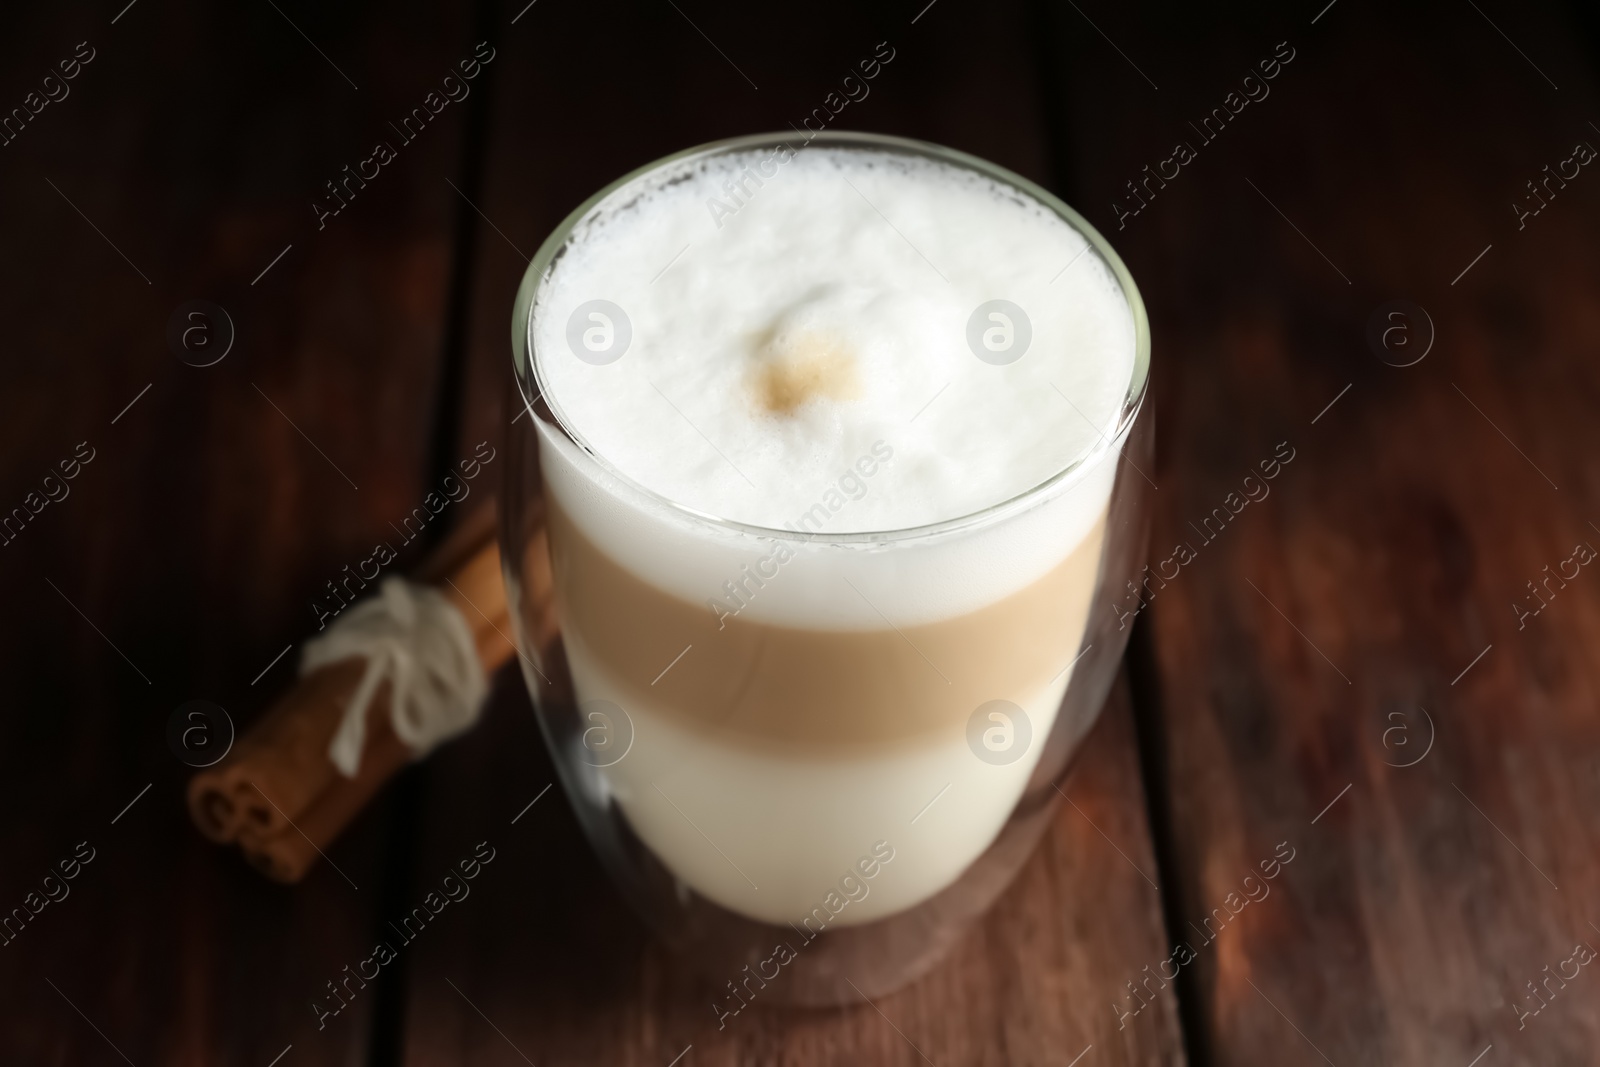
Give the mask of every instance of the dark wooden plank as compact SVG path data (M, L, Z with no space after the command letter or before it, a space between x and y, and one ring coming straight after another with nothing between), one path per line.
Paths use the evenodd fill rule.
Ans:
M973 151L1047 182L1052 156L1044 139L1029 15L1017 4L986 8L945 0L911 26L923 3L889 13L764 11L701 3L654 8L506 4L500 17L493 122L482 186L469 191L486 220L477 233L462 446L504 433L510 307L528 256L568 211L620 173L697 142L798 123L857 61L886 39L897 52L864 100L845 108L838 125L917 136ZM719 1034L703 989L678 973L602 876L556 788L512 828L508 822L554 777L524 696L503 695L481 730L429 763L415 892L421 894L480 839L510 842L478 889L410 958L406 1062L476 1061L665 1064L693 1043L682 1063L922 1063L918 1053L873 1009L752 1012ZM1064 805L1046 842L1008 895L936 972L877 1007L936 1063L1068 1063L1092 1043L1091 1063L1183 1062L1170 988L1138 1022L1121 1029L1113 1005L1126 995L1124 984L1166 955L1156 890L1079 813ZM1064 786L1077 804L1133 862L1154 876L1131 730L1121 710L1104 723L1083 756L1081 778ZM597 78L585 42L605 40L607 75Z
M1388 6L1343 2L1263 8L1233 21L1199 8L1083 6L1126 58L1070 9L1056 23L1083 201L1123 252L1144 290L1154 324L1159 448L1153 562L1193 545L1193 561L1166 564L1146 616L1154 681L1143 693L1167 771L1161 804L1174 932L1200 949L1180 985L1210 1059L1225 1063L1447 1063L1536 1063L1589 1063L1600 1040L1600 978L1569 960L1575 942L1599 945L1595 690L1599 586L1583 568L1524 629L1512 607L1580 542L1600 544L1593 504L1600 470L1592 438L1600 331L1592 311L1600 181L1586 169L1521 231L1512 204L1579 139L1600 147L1594 74L1558 9L1500 4ZM1401 298L1426 308L1438 339L1423 361L1402 368L1381 362L1365 336L1374 312ZM1283 40L1296 56L1210 145L1192 127ZM1199 528L1283 443L1295 453L1261 500ZM1125 183L1170 156L1177 140L1198 150L1136 216ZM1284 843L1295 852L1262 901L1243 905L1244 879ZM1537 1017L1525 983L1544 981L1547 966L1570 974ZM1424 352L1426 324L1412 313L1408 348L1389 351L1391 363Z
M371 816L302 887L270 887L231 853L198 840L181 805L188 770L167 747L167 717L181 702L202 697L227 707L240 729L292 675L294 658L273 659L316 627L312 602L426 493L455 208L443 181L463 153L459 105L447 110L319 231L312 204L346 164L356 165L473 45L465 15L420 4L368 4L334 13L283 0L275 5L123 4L15 9L0 40L0 94L7 112L36 87L59 95L0 148L0 318L7 324L6 357L0 364L0 505L9 515L62 459L91 454L63 498L8 534L0 551L0 602L5 603L0 799L5 821L0 896L8 913L84 840L96 858L0 952L0 1060L22 1063L266 1063L292 1042L292 1064L360 1062L372 1023L370 996L319 1032L309 1003L344 966L366 956L381 877L380 818ZM237 329L232 351L213 367L184 366L167 347L168 321L182 302L199 298L224 306ZM65 88L41 80L60 60L93 51Z

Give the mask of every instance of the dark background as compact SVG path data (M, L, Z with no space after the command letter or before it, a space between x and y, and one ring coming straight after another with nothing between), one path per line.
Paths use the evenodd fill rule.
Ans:
M1581 1064L1600 1048L1600 970L1526 994L1584 943L1600 946L1600 578L1586 568L1520 628L1513 605L1585 540L1599 544L1600 176L1588 165L1518 229L1526 182L1600 138L1593 4L1305 0L1267 5L943 0L876 6L712 3L307 4L304 0L114 0L9 8L0 35L0 111L10 112L85 40L95 57L0 153L0 510L10 512L84 441L95 457L0 553L4 654L0 661L0 912L13 908L85 840L95 859L0 955L0 1061L23 1064L306 1065L889 1063ZM167 717L190 698L219 702L242 728L287 686L322 584L359 559L479 441L502 435L511 301L527 257L567 211L621 173L692 143L796 124L883 40L897 56L833 124L940 141L991 159L1061 192L1126 258L1151 312L1157 446L1153 560L1286 440L1296 460L1142 615L1123 685L1067 782L1058 823L1020 880L939 971L879 1003L813 1013L755 1009L718 1032L707 995L674 970L599 874L558 789L510 823L553 777L517 677L503 673L484 724L392 785L300 887L272 886L188 826ZM321 1032L309 1001L481 839L499 852L476 886ZM1136 1015L1127 983L1142 977L1285 841L1295 851L1265 900L1248 906ZM203 369L181 363L166 339L175 311L194 298L224 307L237 332L226 359ZM403 148L389 129L483 40L496 51L471 91ZM1212 145L1189 130L1282 41L1295 57ZM381 138L399 157L320 231L310 204ZM1200 152L1124 229L1112 204L1181 139ZM1375 350L1366 337L1375 311L1408 300L1410 350Z

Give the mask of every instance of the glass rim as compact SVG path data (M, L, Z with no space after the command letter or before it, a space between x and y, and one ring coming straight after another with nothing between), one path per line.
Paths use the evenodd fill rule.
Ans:
M518 289L512 316L513 371L525 413L555 429L592 462L629 489L679 515L729 531L774 540L839 544L875 544L919 539L985 525L1040 504L1057 489L1095 469L1121 446L1141 412L1148 389L1150 365L1150 334L1147 313L1140 292L1120 256L1094 226L1059 197L1021 175L969 153L920 140L870 132L828 131L802 138L798 149L790 136L780 133L749 134L696 145L654 160L615 179L581 203L547 236L529 263ZM702 511L647 487L616 467L569 426L546 396L532 333L534 303L550 269L580 224L614 194L645 176L694 159L783 145L795 154L816 142L842 147L861 147L915 155L967 169L1025 193L1059 216L1088 241L1088 245L1109 269L1129 307L1134 333L1134 364L1113 433L1100 433L1101 442L1037 483L1005 499L962 515L919 525L875 531L808 532L743 522Z

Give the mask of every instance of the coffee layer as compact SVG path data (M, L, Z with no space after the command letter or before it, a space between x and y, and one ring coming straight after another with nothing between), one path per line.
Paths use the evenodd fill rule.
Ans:
M612 560L574 525L555 499L548 510L561 626L569 649L605 676L619 704L644 703L688 730L713 735L723 743L810 754L865 753L891 746L943 740L962 734L974 709L991 700L1018 700L1046 689L1078 651L1100 561L1104 516L1060 562L1023 588L975 610L931 623L860 630L798 628L744 619L667 593ZM857 588L841 577L836 596L860 599ZM769 582L799 580L779 569Z

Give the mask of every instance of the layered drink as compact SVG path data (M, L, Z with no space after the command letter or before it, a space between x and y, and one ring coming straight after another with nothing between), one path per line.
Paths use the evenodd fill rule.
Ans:
M973 168L879 145L818 143L686 156L633 178L583 210L522 301L525 400L533 405L557 615L583 734L606 753L567 781L593 805L612 805L679 886L751 921L813 929L867 923L907 910L951 885L997 838L1040 759L1082 649L1107 543L1107 517L1135 371L1136 319L1115 272L1079 229L1027 191Z

